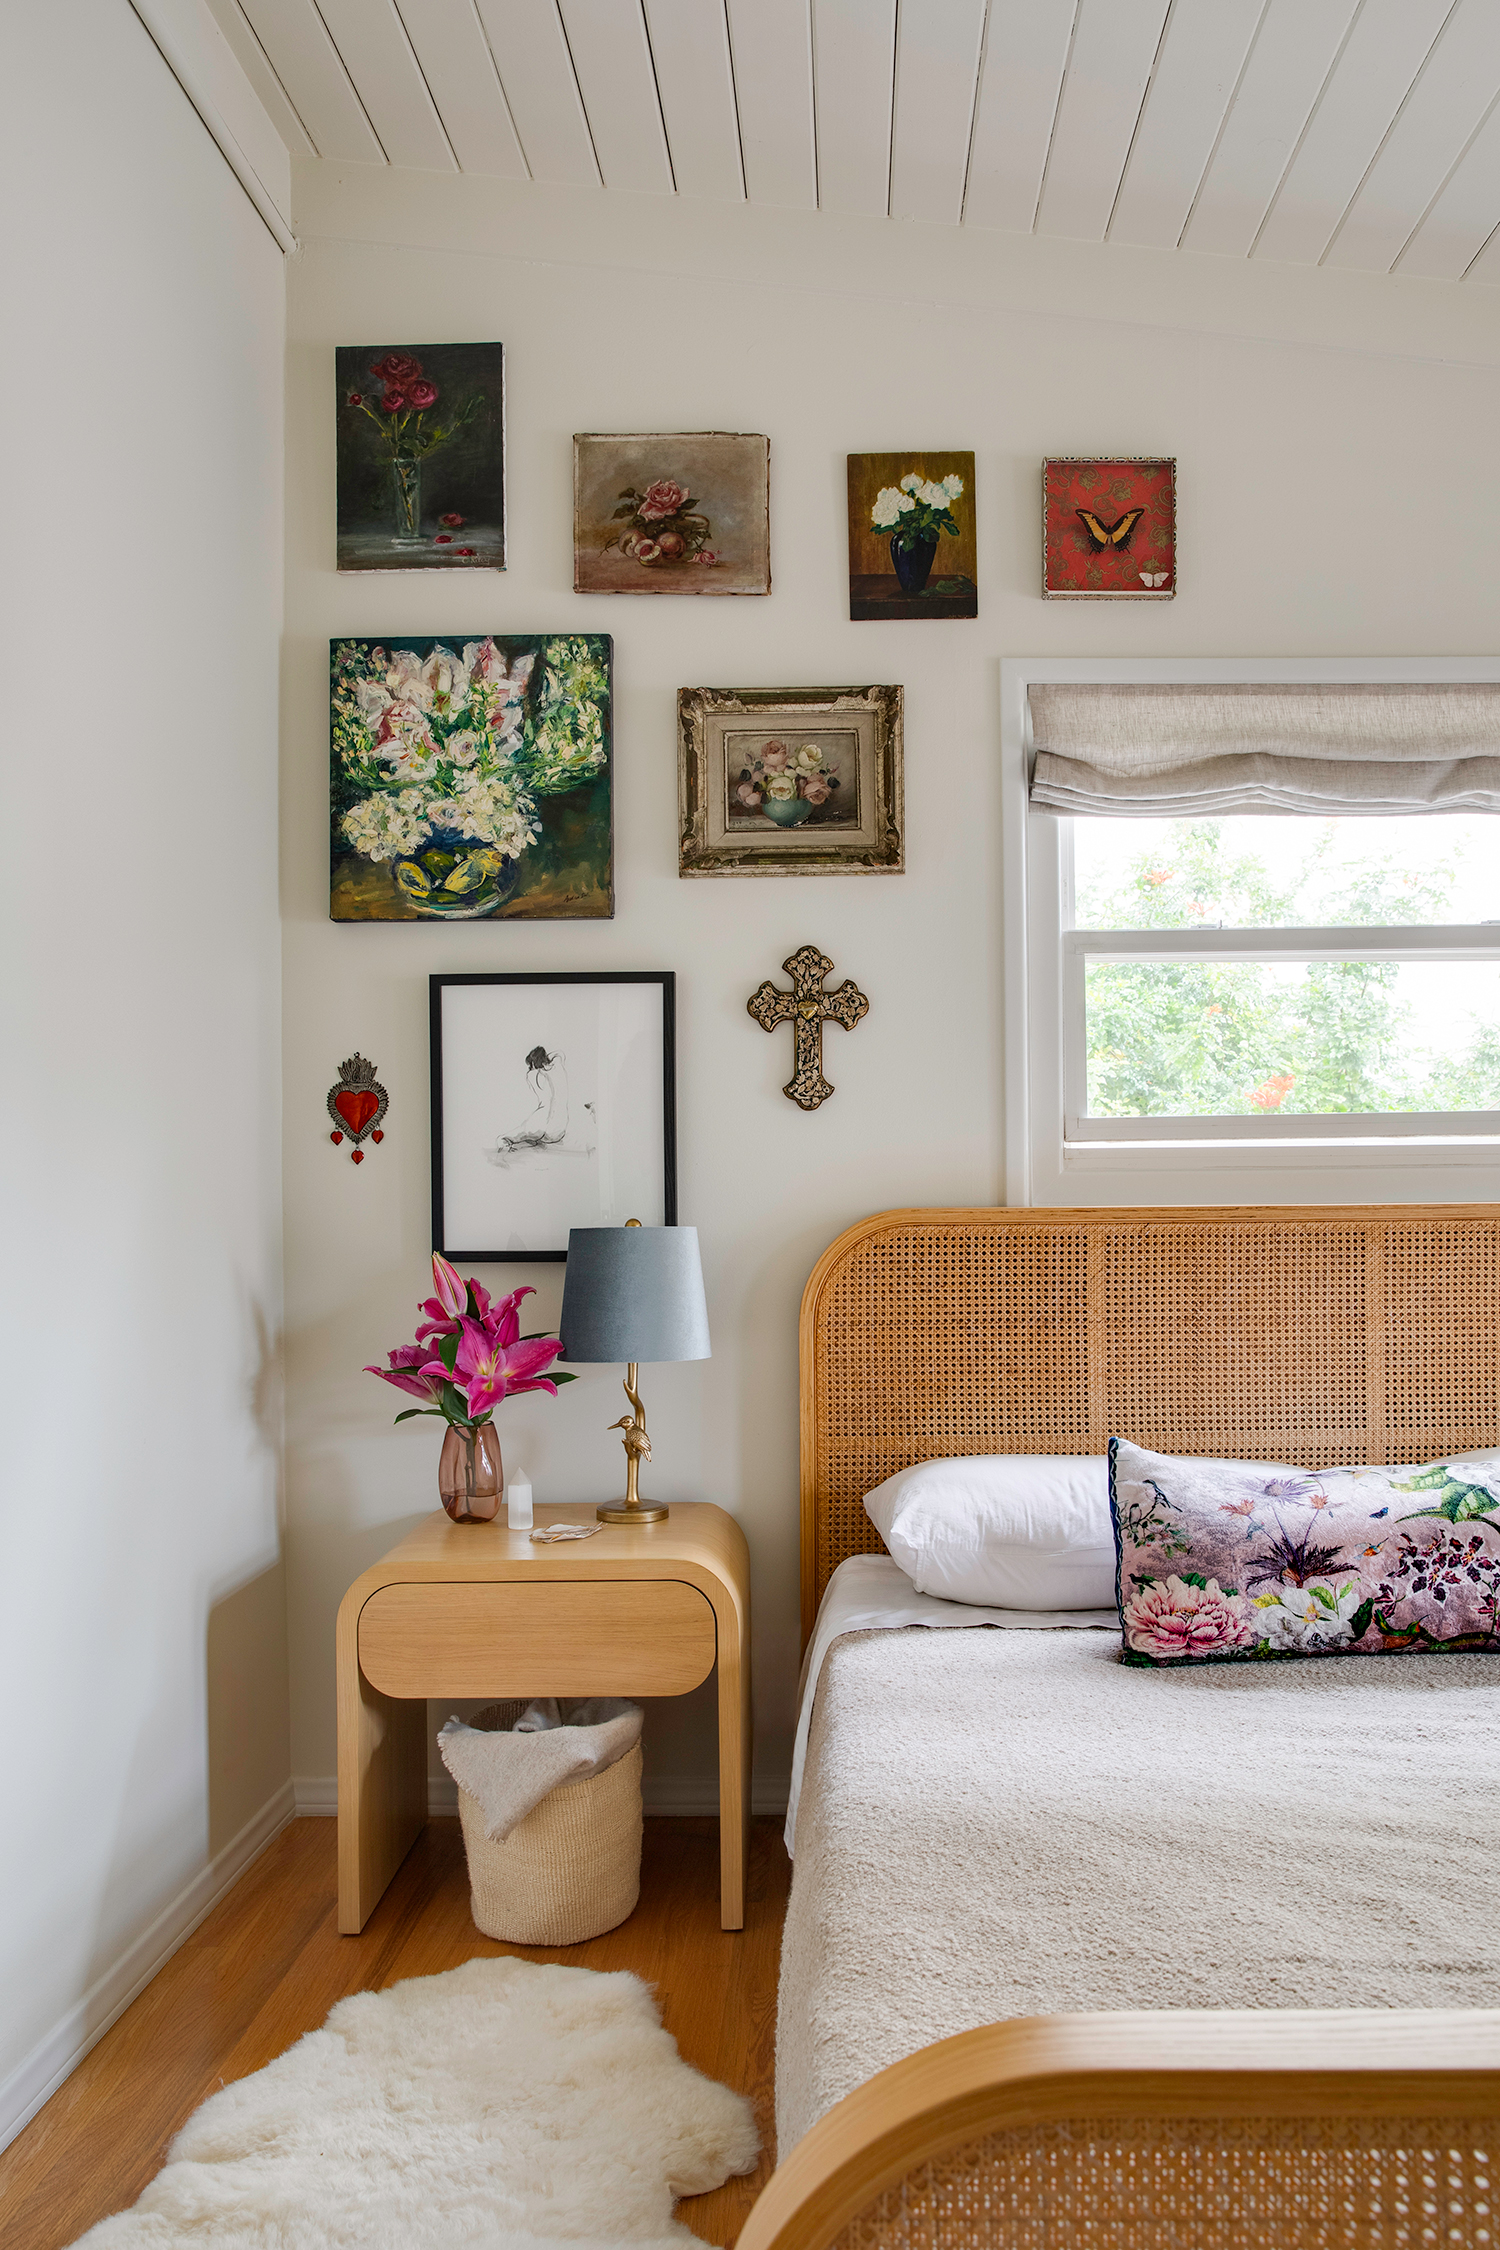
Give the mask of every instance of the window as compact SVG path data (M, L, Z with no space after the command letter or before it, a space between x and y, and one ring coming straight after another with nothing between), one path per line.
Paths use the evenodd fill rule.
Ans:
M1491 815L1390 818L1233 815L1172 821L1079 816L1062 821L1064 1137L1074 1140L1203 1140L1500 1133L1500 914L1500 882L1494 860L1500 825Z
M1212 660L1004 662L1002 672L1006 831L1007 1201L1050 1204L1481 1200L1500 1196L1500 828L1499 805L1500 662L1487 659L1285 665ZM1193 767L1180 814L1170 807L1178 777L1151 767L1149 729L1181 715L1171 755ZM1333 786L1381 805L1378 816L1317 802L1318 774L1352 746L1359 782L1337 774ZM1223 696L1224 736L1199 759L1195 729ZM1215 751L1228 751L1254 786L1225 789ZM1451 811L1395 810L1440 786ZM1114 810L1109 797L1135 797L1148 817ZM1372 752L1348 729L1369 714ZM1273 721L1287 729L1285 749L1267 739ZM1278 811L1244 809L1257 792Z

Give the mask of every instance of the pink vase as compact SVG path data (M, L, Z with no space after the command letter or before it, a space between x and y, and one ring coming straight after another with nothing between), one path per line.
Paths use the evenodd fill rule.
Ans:
M438 1478L441 1501L448 1515L457 1523L489 1522L499 1513L503 1492L503 1471L499 1438L492 1421L466 1428L448 1427L440 1455Z

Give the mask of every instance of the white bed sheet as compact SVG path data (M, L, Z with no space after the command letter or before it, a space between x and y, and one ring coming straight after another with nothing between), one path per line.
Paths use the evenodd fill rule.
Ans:
M814 2121L863 2080L928 2043L984 2023L1069 2010L1188 2008L1498 2008L1500 1997L1500 1655L1404 1654L1158 1669L1122 1666L1117 1635L1095 1631L874 1631L839 1637L823 1661L807 1747L795 1869L783 1938L777 2037L777 2137L782 2159Z
M788 1857L795 1855L795 1830L813 1708L824 1661L834 1642L846 1634L911 1628L1092 1629L1118 1633L1118 1618L1114 1608L1071 1611L1024 1611L972 1606L922 1594L888 1554L869 1554L847 1558L833 1572L820 1605L801 1673L785 1835Z

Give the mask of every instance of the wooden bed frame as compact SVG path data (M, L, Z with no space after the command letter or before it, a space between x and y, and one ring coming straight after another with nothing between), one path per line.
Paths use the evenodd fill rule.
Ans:
M1423 1461L1455 1448L1500 1445L1500 1205L904 1210L881 1213L846 1230L818 1260L803 1295L801 1318L802 1641L805 1648L829 1576L848 1555L882 1550L862 1497L887 1477L921 1459L984 1453L1101 1454L1114 1433L1161 1451L1326 1466L1341 1461Z
M753 2208L736 2246L743 2250L1200 2250L1492 2250L1500 2089L1500 2013L1328 2011L1113 2013L1015 2019L935 2043L878 2074L827 2113L785 2157Z
M1500 1205L1065 1210L894 1210L858 1223L832 1243L809 1277L801 1315L802 1627L805 1647L827 1580L844 1557L882 1547L861 1501L883 1479L923 1458L996 1452L1095 1453L1116 1433L1164 1451L1295 1462L1420 1460L1500 1442ZM1496 2250L1500 2127L1500 2010L1441 2014L1271 2011L1046 2016L987 2027L927 2047L860 2086L788 2152L741 2233L739 2250L1071 2249L1262 2249L1272 2244Z

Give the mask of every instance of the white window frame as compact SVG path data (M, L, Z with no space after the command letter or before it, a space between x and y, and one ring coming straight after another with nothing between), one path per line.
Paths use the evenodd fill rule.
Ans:
M1072 836L1066 817L1030 807L1028 783L1033 750L1027 692L1032 683L1179 684L1500 682L1500 658L1278 659L1218 658L1007 658L1001 660L1002 838L1006 1202L1019 1205L1199 1204L1500 1200L1500 1117L1440 1115L1097 1120L1085 1116L1083 982L1087 958L1166 958L1217 954L1228 959L1500 959L1500 929L1487 925L1420 926L1405 929L1072 931Z

